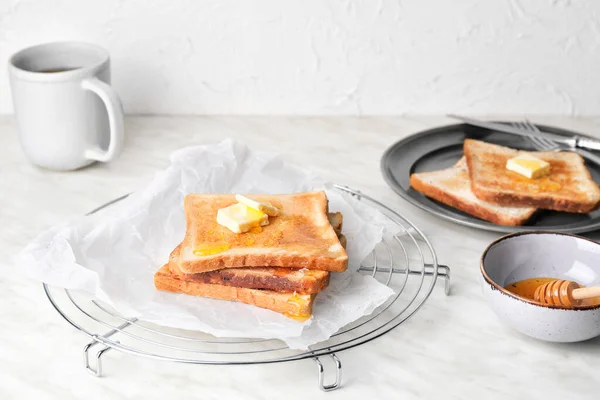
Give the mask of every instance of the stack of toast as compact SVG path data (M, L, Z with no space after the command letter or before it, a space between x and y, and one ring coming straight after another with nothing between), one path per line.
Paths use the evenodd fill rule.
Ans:
M410 180L411 187L431 198L482 219L500 225L524 225L540 209L580 213L587 213L597 209L600 203L600 189L592 179L581 156L573 152L527 152L467 138L464 143L464 155L453 167L443 170L411 174ZM508 160L522 154L531 155L550 164L550 172L548 176L537 179L529 179L505 168Z
M184 203L186 218L186 233L183 241L171 254L168 262L154 276L156 289L205 297L242 302L278 312L296 320L303 321L312 316L312 305L317 294L329 285L330 272L343 272L347 267L346 239L342 233L342 213L328 213L328 199L323 191L284 195L246 195L254 200L271 204L279 210L279 214L271 220L269 224L243 233L236 233L217 223L217 210L233 205L236 201L234 195L211 195L191 194L186 196Z

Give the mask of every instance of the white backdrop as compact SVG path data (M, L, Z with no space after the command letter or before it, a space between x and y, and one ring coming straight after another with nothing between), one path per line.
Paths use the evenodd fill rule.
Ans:
M127 112L181 114L286 114L313 115L440 114L448 111L475 114L538 114L599 115L600 111L600 1L536 0L397 0L336 1L332 0L79 0L0 0L0 62L4 64L12 53L28 45L57 40L85 40L105 46L113 57L113 81L122 98ZM10 113L12 109L6 73L0 73L0 113Z

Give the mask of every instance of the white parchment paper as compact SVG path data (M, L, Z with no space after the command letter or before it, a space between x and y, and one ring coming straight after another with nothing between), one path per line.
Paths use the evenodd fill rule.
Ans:
M42 233L25 248L17 259L18 266L31 277L52 285L87 292L112 305L124 315L171 327L199 330L221 337L274 338L283 340L290 348L302 349L328 338L343 326L371 312L394 293L391 289L372 278L356 273L360 263L382 239L384 233L395 233L393 226L381 213L357 200L341 193L309 171L290 165L274 154L254 151L235 141L227 140L214 145L189 147L171 154L171 166L159 173L147 187L102 212L75 220ZM168 259L170 252L182 241L185 231L183 200L187 193L292 193L326 189L330 211L341 211L344 217L343 232L348 239L349 269L343 273L332 273L330 286L318 295L313 308L313 318L302 324L274 312L239 303L157 291L154 286L153 275Z

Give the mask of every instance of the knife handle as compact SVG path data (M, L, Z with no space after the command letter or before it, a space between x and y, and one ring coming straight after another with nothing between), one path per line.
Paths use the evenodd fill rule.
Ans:
M592 150L600 151L600 141L592 139L585 138L577 136L576 138L575 136L575 146L579 148L582 148Z

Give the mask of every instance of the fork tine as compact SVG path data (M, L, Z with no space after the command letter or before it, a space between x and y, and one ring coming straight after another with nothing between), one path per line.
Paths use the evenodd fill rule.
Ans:
M527 118L525 118L525 123L531 130L537 132L535 133L540 133L540 131L538 127L534 124Z
M526 117L525 121L528 128L530 130L538 135L539 135L540 139L544 142L554 146L555 144L554 142L545 137L538 127L534 124L528 119Z
M523 128L520 123L521 122L511 122L510 125L518 129L523 129Z
M512 125L529 133L529 139L535 149L543 151L550 151L559 147L553 142L544 138L538 128L527 120L526 119L527 123L521 122L512 123Z
M549 145L556 146L554 147L559 147L556 143L547 138L542 136L542 140ZM540 133L540 135L544 135L542 134Z
M559 147L554 143L550 141L545 140L544 138L540 138L538 137L537 139L541 145L542 149L545 150L549 151L558 149Z
M526 125L530 130L538 132L536 131L538 131L537 126L536 126L527 118L525 118L524 122L523 120L523 125Z
M532 136L530 139L534 146L537 150L546 150L547 148L547 147L544 143L540 141L538 137Z

